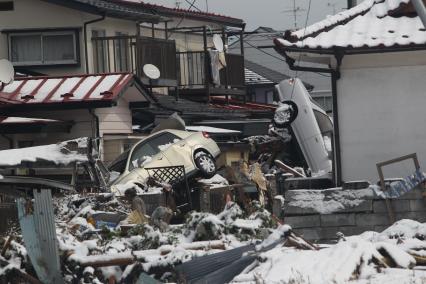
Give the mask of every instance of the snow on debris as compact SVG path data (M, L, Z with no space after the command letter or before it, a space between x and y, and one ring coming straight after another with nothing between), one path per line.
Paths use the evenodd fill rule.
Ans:
M318 284L337 283L420 283L426 279L426 271L415 271L411 269L417 264L415 258L404 247L405 242L416 240L418 246L421 242L423 249L426 245L426 241L418 239L407 239L403 242L384 237L379 241L369 238L365 233L358 236L349 237L337 244L328 246L319 250L302 250L291 247L278 247L260 254L256 262L233 279L232 283L314 283ZM389 228L412 228L411 220L404 220L403 225L395 224ZM395 280L390 276L395 274L403 275ZM375 233L376 238L381 234Z
M125 225L125 227L106 225L99 226L99 221L95 217L104 214L112 215L130 211L130 203L112 194L67 195L53 198L56 218L56 228L59 250L61 257L62 272L66 283L80 283L84 277L86 283L106 283L111 276L119 283L135 283L131 280L142 271L164 282L176 282L174 271L175 266L197 257L220 252L255 242L260 242L275 230L277 224L272 218L270 213L257 204L253 204L250 213L246 213L235 203L229 202L221 213L216 215L203 212L190 212L182 224L172 225L163 230L150 223L135 225ZM27 257L25 247L20 244L22 240L18 238L6 252L4 261L0 256L0 277L11 277L11 269L21 269L22 271L31 266ZM117 260L123 265L97 265Z
M52 162L56 164L60 164L67 165L74 162L83 162L87 161L87 156L76 151L70 150L65 147L68 143L72 142L76 142L78 145L78 147L84 147L88 141L84 138L73 140L63 142L56 144L45 145L25 148L16 149L12 149L0 151L0 166L12 166L19 165L24 162L35 162L39 160Z
M219 128L208 126L186 126L186 130L188 131L203 132L212 133L225 134L229 134L234 133L232 134L237 134L241 133L241 131L233 130L229 129Z
M229 183L225 178L218 174L215 174L212 178L208 179L202 179L197 182L208 185L210 185L211 188L216 188L225 186L229 185Z
M290 34L298 39L294 42L290 39L276 39L279 45L301 47L316 48L347 47L359 48L365 46L372 47L383 46L388 47L396 45L404 46L411 44L422 44L426 43L426 33L419 17L393 17L388 15L389 11L394 10L403 4L407 4L410 0L389 0L385 1L373 0L367 0L353 8L339 13L324 20L316 23L306 28Z

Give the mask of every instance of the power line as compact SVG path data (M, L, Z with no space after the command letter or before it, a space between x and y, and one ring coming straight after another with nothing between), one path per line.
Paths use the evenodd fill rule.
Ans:
M312 0L309 0L308 8L305 21L303 36L302 45L305 37L306 30L308 23L311 8L311 4ZM299 66L301 59L301 53L299 53L298 60L297 59L297 63ZM291 99L293 98L294 92L295 84L293 84L293 87L291 95ZM298 70L296 70L296 77L295 75L296 79L298 75Z
M182 23L186 17L186 13L184 13L184 14L178 23L175 27L175 29L179 27ZM193 0L193 1L190 5L188 9L189 11L193 6L194 8L195 2L198 0ZM169 39L173 33L173 31L168 34L167 39ZM187 0L185 0L185 1L189 3Z
M245 41L245 43L253 48L254 48L267 55L273 58L286 63L286 62L283 58L279 57L274 54L268 52L263 49L260 48L254 45L247 41ZM328 77L329 78L331 76L327 75L317 72L312 72L324 77ZM236 37L240 39L241 41L241 37L237 36ZM297 70L296 72L296 78L297 76Z

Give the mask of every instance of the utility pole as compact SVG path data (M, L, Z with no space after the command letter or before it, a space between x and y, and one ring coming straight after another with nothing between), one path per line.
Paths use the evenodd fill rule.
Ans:
M205 0L206 4L206 11L208 14L209 10L208 0Z
M301 12L306 11L306 10L301 8L298 6L296 6L296 0L293 0L293 7L282 11L282 13L292 13L294 18L294 27L296 31L297 29L297 15Z
M347 9L351 9L352 7L356 6L357 2L356 0L347 0Z
M332 3L328 2L327 5L327 6L332 7L333 11L333 15L337 14L336 13L336 3Z
M426 28L426 8L422 0L411 0L412 3L418 15L422 22L424 27Z

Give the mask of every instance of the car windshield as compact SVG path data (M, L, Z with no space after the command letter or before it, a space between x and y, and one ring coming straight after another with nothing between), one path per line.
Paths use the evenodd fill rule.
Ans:
M142 166L149 161L150 161L151 157L157 154L161 151L165 150L171 145L181 140L179 137L173 134L166 132L167 133L162 133L156 136L147 139L135 147L130 158L129 170L133 170L134 168Z
M109 165L108 169L111 171L120 172L118 173L123 173L125 170L127 159L130 151L128 150L121 154Z

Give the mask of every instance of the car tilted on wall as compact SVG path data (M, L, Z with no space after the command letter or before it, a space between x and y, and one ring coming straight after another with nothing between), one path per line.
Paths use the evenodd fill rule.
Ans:
M118 172L119 176L112 182L111 191L117 190L116 185L132 183L142 186L149 176L147 168L178 166L184 166L186 175L191 175L198 173L207 178L214 176L216 172L215 158L220 154L219 146L204 132L191 132L167 129L152 134L138 142L130 149L122 154L114 161L110 164L109 169L112 172Z

